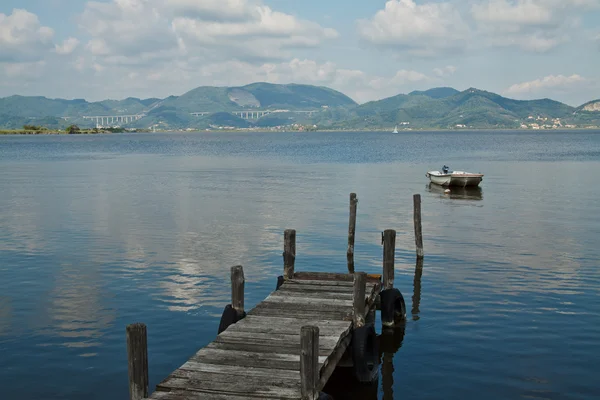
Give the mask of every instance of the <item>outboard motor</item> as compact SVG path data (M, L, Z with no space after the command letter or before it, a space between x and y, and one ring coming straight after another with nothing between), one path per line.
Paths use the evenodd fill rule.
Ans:
M447 174L449 171L449 167L445 165L444 165L442 170L443 174Z

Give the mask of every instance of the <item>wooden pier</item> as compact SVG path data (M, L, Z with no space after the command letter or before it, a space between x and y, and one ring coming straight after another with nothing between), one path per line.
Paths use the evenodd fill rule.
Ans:
M369 274L354 271L354 237L357 195L351 193L348 262L348 273L306 272L295 272L296 232L290 229L284 232L284 271L272 293L247 313L244 308L244 277L242 265L231 267L232 301L225 308L216 338L158 384L155 392L148 397L148 375L146 326L140 323L127 326L130 394L131 400L150 399L173 400L196 399L219 400L278 399L318 400L331 398L322 391L337 366L350 365L358 382L371 383L378 378L380 360L377 337L374 326L375 310L381 308L383 326L389 328L407 316L403 297L398 290L393 288L395 231L386 229L383 242L383 274Z
M318 373L314 387L306 389L318 395L347 349L351 341L354 316L353 302L354 282L352 274L296 273L292 279L288 280L253 309L241 320L220 333L213 342L200 350L178 369L157 385L156 392L149 398L166 400L185 399L247 399L254 398L303 399L302 390L301 358L312 354L303 354L301 329L306 326L318 328L315 342ZM374 305L380 286L380 276L366 276L361 317L363 321ZM309 374L311 365L307 364L305 374Z

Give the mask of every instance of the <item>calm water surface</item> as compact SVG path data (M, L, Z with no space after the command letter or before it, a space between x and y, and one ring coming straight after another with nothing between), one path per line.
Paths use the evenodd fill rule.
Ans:
M345 271L349 192L355 191L359 197L356 245L357 269L373 273L381 272L381 230L397 229L396 285L403 293L410 311L407 326L388 342L378 389L344 394L342 385L331 383L339 398L472 399L592 399L600 396L597 372L600 368L600 188L594 181L600 166L600 132L536 133L485 132L419 133L252 133L132 134L93 136L0 137L0 380L3 399L128 399L125 325L140 321L148 325L151 388L216 335L221 311L230 299L229 267L239 263L246 269L246 308L251 308L273 290L282 268L283 229L297 229L297 270ZM479 192L445 194L427 186L425 171L443 166L486 174ZM422 193L425 258L422 269L415 269L411 195Z

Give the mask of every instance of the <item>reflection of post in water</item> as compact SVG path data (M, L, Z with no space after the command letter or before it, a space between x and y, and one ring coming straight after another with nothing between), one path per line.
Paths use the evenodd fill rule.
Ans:
M420 312L419 308L421 296L421 278L423 270L423 258L417 258L414 279L414 290L412 300L412 309L411 311L412 315L412 319L416 321L419 320L419 312Z
M383 396L383 400L394 400L393 389L393 374L394 370L393 361L394 354L401 348L405 332L405 324L401 324L393 328L384 328L379 338L379 343L380 353L382 356L381 369Z

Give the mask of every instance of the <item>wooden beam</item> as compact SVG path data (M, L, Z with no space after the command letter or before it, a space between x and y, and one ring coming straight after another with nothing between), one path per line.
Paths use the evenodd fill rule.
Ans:
M356 221L357 205L358 199L357 201L356 193L350 193L350 206L349 219L348 238L347 261L348 273L354 273L354 251L355 237Z
M301 346L300 365L301 391L302 400L317 400L319 396L317 389L320 380L319 373L318 357L319 351L319 328L315 326L305 326L301 328L300 339Z
M232 295L231 302L232 308L236 310L237 314L241 317L244 313L244 291L245 281L243 269L241 265L231 267L231 283Z
M149 380L148 375L147 331L146 325L142 323L135 323L127 326L126 329L127 344L128 366L129 386L130 400L140 400L148 397L148 385Z
M396 231L389 229L384 231L383 266L383 289L386 290L394 287L394 265L395 249Z
M353 299L353 321L354 329L364 326L365 322L365 304L366 281L366 273L355 273L354 276Z
M284 264L284 276L283 274L285 280L292 279L294 275L295 260L296 250L296 231L293 229L287 229L284 233L284 250L283 254Z
M414 223L415 239L417 258L424 258L423 241L422 235L421 214L421 198L420 194L414 194L413 198L414 208L414 213L413 215Z

